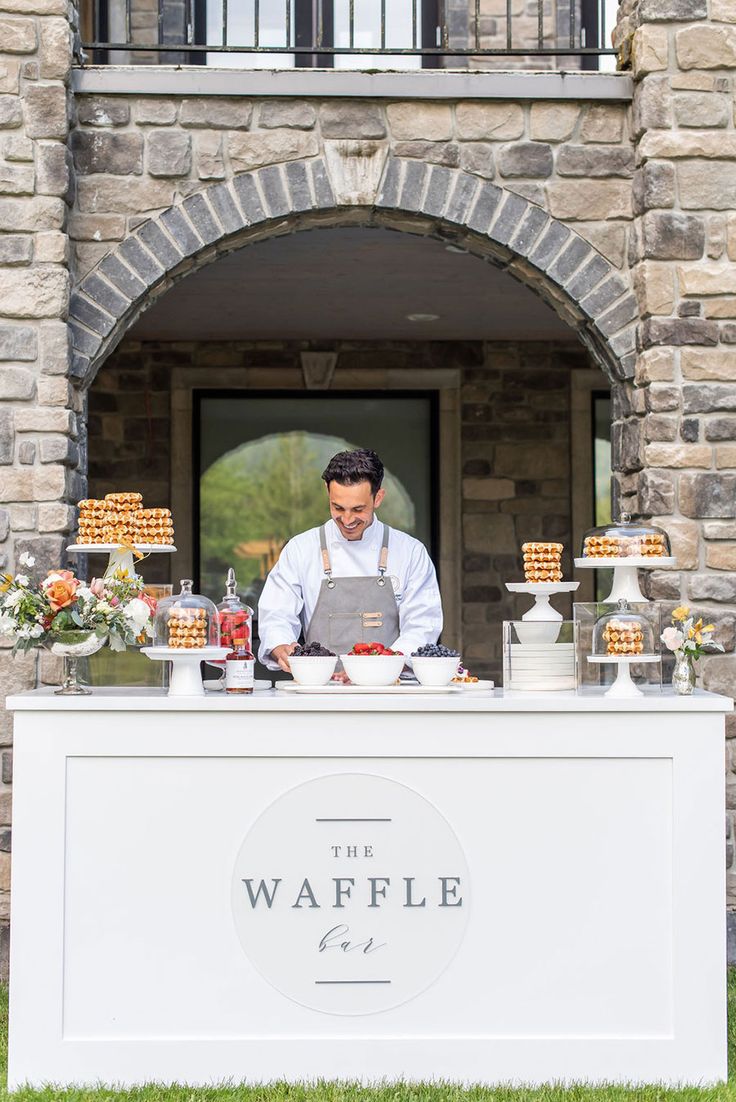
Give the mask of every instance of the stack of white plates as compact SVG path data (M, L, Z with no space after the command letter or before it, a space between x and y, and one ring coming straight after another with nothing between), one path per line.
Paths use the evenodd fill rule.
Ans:
M522 691L554 691L575 689L575 658L573 643L531 644L518 643L510 645L509 678L506 688Z

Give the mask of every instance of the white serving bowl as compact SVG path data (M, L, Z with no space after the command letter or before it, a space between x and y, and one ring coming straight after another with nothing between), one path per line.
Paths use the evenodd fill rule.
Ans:
M431 687L439 687L447 685L457 673L461 661L461 657L412 657L411 661L415 675L420 684Z
M398 680L406 661L403 655L386 656L382 655L341 655L340 657L345 671L353 684L365 687L385 687L393 684Z
M309 686L318 686L327 684L333 676L338 661L337 656L291 656L289 660L290 668L295 681L299 684Z

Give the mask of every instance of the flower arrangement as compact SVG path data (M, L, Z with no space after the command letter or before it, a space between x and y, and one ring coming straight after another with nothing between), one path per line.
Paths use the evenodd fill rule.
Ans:
M681 653L694 662L704 654L710 652L724 652L724 647L713 640L714 624L704 625L701 617L695 622L689 606L683 605L675 608L671 616L672 624L663 631L661 639L667 648L677 654Z
M49 642L70 643L79 638L79 632L93 633L101 640L106 640L112 650L122 651L142 635L152 636L152 617L156 602L144 593L142 579L119 570L110 578L94 579L87 585L68 570L54 570L39 581L33 581L28 574L0 574L0 635L14 637L13 653L24 652ZM35 565L34 557L25 552L19 556L19 566L29 569Z

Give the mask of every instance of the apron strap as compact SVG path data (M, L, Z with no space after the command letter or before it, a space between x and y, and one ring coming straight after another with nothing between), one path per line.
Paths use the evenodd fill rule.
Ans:
M332 572L326 537L326 524L320 528L320 541L323 570L328 580L331 580L331 576Z
M381 581L383 580L387 569L388 551L390 532L388 525L384 524L383 527L384 532L382 548L380 553L378 569Z

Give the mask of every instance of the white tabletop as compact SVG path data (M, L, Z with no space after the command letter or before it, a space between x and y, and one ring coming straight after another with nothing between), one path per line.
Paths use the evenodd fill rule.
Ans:
M100 712L315 712L326 711L377 712L557 713L598 712L731 712L735 705L731 698L697 690L690 696L678 696L670 689L644 691L641 697L620 700L606 697L601 689L554 692L510 692L502 689L424 696L409 694L404 699L398 695L346 695L341 698L335 693L320 695L303 695L282 693L275 690L259 692L249 695L228 695L221 692L208 692L202 697L169 697L163 689L105 687L95 688L90 696L68 697L55 695L53 687L46 687L7 697L6 706L9 711Z

